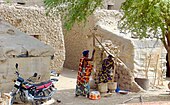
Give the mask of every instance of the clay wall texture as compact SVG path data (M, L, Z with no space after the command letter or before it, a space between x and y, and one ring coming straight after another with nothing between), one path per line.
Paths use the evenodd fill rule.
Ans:
M65 59L65 51L64 38L62 30L62 25L59 14L58 16L53 16L49 14L49 16L46 16L46 13L43 7L27 7L21 6L0 4L0 15L3 19L11 24L17 28L21 31L28 34L29 35L34 35L38 36L38 39L43 42L53 47L55 50L54 58L51 64L51 69L60 70L58 71L62 70L64 61Z

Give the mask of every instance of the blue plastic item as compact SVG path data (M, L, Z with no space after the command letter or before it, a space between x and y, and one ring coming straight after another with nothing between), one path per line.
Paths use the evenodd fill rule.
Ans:
M120 89L118 85L117 86L117 87L115 91L117 94L120 90Z

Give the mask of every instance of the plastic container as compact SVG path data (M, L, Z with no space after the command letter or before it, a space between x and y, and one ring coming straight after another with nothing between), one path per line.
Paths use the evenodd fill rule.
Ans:
M89 97L89 99L93 100L97 100L101 98L100 93L99 91L91 91Z

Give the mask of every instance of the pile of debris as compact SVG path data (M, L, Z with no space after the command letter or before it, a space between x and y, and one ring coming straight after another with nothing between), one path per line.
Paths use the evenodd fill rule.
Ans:
M0 105L9 105L10 95L7 93L3 93L0 97Z

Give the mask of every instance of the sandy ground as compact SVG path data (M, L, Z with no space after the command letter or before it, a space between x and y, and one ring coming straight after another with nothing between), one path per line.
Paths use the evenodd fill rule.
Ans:
M128 100L129 99L133 99L125 104L130 105L151 105L149 104L156 105L170 105L170 102L167 104L170 100L170 96L168 92L165 92L168 90L167 83L168 83L167 80L164 84L166 85L158 88L158 87L151 88L149 91L137 93L131 93L124 95L116 93L113 93L111 97L103 97L99 100L91 100L84 97L78 96L80 97L75 97L74 94L76 82L77 71L72 70L64 69L61 74L60 77L59 81L57 84L58 91L54 97L56 99L62 100L60 101L62 102L57 104L60 105L107 105L117 105L124 104L122 103ZM140 103L140 95L142 98L143 104ZM146 102L151 102L153 103L144 103ZM160 103L166 103L164 104L158 104ZM127 104L129 103L134 103L132 104ZM158 102L156 103L152 104L154 103L153 102Z
M56 84L57 90L57 91L53 98L56 100L61 100L61 103L55 103L52 105L170 105L170 96L168 92L165 92L168 90L167 86L168 85L157 88L151 88L149 91L137 93L129 93L125 95L116 93L113 93L112 96L108 97L101 97L101 99L99 100L91 100L87 98L81 96L77 97L76 98L74 94L76 82L77 71L66 69L64 69L61 74L58 83ZM142 99L143 103L140 102L140 98L138 97L142 97ZM133 100L128 101L126 100L131 99ZM164 83L167 84L167 82ZM21 104L19 105L24 105L22 104ZM128 102L125 102L126 101Z

